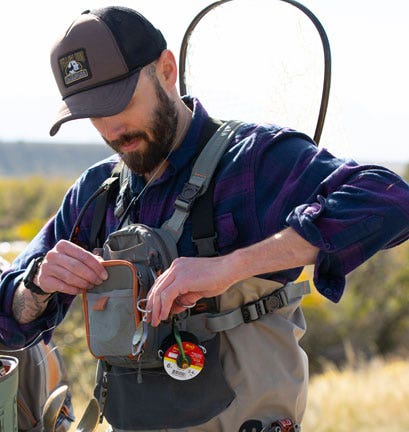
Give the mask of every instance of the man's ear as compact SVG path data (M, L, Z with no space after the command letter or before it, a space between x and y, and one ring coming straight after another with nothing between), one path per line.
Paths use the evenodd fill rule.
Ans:
M172 90L176 84L177 80L177 65L176 60L172 52L166 49L161 54L157 62L157 66L156 70L157 72L157 76L163 88L168 91Z

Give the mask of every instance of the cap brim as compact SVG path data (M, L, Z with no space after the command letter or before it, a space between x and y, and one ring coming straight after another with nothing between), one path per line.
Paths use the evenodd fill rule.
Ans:
M53 137L58 131L63 123L76 119L104 117L111 116L117 114L125 109L133 95L138 81L140 70L130 76L114 83L108 84L78 93L67 97L60 108L56 119L49 132Z

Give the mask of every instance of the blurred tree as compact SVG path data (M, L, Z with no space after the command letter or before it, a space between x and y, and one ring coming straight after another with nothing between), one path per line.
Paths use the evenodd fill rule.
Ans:
M328 301L320 302L309 300L302 303L307 322L308 330L301 342L310 357L311 372L321 371L324 365L329 362L341 365L344 361L398 353L406 354L409 346L409 242L405 242L396 248L379 252L347 277L347 287L340 303L334 304Z

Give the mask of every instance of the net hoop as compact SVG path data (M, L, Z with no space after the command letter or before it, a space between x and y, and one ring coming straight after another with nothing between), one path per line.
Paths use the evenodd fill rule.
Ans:
M314 142L318 145L321 137L327 111L329 99L331 82L331 53L329 41L325 30L323 26L316 16L306 7L300 3L294 0L278 0L289 4L295 7L305 14L311 21L318 32L322 43L324 59L324 74L320 107L314 134ZM209 12L226 3L234 0L219 0L202 9L192 20L185 33L182 42L179 57L179 84L180 94L184 96L187 92L186 77L187 53L190 39L195 29L199 23Z

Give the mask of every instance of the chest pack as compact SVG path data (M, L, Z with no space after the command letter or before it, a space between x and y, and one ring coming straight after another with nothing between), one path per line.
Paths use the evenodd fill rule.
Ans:
M212 178L218 163L242 123L236 122L223 123L206 143L196 160L189 178L175 202L173 215L157 229L139 223L129 224L109 235L100 249L109 278L105 282L82 294L88 345L92 354L100 360L95 393L101 411L115 430L128 431L166 427L179 428L202 423L221 412L233 401L235 393L226 380L220 359L220 334L246 323L250 323L284 306L307 292L306 284L296 284L268 286L265 291L253 290L253 297L247 297L252 290L244 289L243 301L236 298L221 310L219 298L203 299L194 307L153 328L144 321L146 295L154 281L178 257L177 244L190 213L193 220L193 237L199 256L211 256L216 254L212 210ZM115 181L110 178L107 182L105 198L96 203L94 212L99 221L93 224L91 232L93 239L101 236L102 211L109 196L109 186ZM122 175L119 197L126 194L126 176ZM206 224L195 225L195 211L207 220ZM125 214L126 205L116 205ZM234 297L241 291L232 289ZM132 395L124 401L124 395Z
M105 282L83 294L83 301L88 344L92 354L99 359L106 361L111 365L135 368L156 368L161 366L162 360L158 354L164 350L163 341L176 330L197 334L199 339L207 338L198 328L198 320L177 317L175 322L163 323L155 329L143 322L144 301L150 288L157 277L170 266L172 262L178 255L176 245L183 231L184 224L196 199L207 191L218 162L240 126L240 122L227 122L222 125L207 143L194 164L191 176L176 200L173 215L159 228L154 228L138 223L127 225L109 235L103 245L101 252L109 278ZM124 180L122 180L120 196L124 193ZM203 249L202 242L199 247Z

